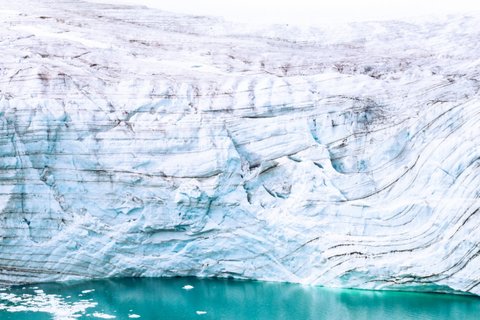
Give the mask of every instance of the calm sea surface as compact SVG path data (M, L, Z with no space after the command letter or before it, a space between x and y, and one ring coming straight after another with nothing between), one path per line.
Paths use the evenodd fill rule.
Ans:
M157 279L125 278L121 279L33 285L0 290L0 319L179 319L250 319L330 319L349 320L375 319L404 320L408 319L423 320L457 320L480 319L480 298L452 295L328 289L317 287L288 284L230 280L185 278Z

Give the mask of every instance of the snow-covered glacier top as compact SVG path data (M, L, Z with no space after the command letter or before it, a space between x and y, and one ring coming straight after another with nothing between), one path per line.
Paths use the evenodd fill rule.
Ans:
M173 14L143 7L60 1L23 1L17 4L0 0L0 129L0 282L6 284L91 277L192 275L246 278L346 287L480 293L480 32L480 16L454 16L441 20L366 22L311 28L283 25L255 27L214 18Z

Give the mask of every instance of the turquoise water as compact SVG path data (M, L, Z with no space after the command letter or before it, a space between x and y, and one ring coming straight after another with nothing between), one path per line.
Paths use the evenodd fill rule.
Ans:
M126 278L105 280L62 283L53 283L13 288L0 291L0 319L109 319L200 319L289 319L334 319L345 320L380 319L399 320L414 319L419 320L436 319L461 320L480 319L480 298L454 295L326 289L326 288L288 284L214 279L178 278L165 279L151 278Z

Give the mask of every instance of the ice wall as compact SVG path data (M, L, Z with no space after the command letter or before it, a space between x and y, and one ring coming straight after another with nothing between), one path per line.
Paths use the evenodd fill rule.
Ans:
M76 2L22 1L21 5L0 0L0 207L0 282L5 284L95 277L195 275L287 281L338 287L468 292L480 294L480 33L480 17L457 16L442 20L375 22L308 28L288 26L251 27L209 18L171 14L151 9Z

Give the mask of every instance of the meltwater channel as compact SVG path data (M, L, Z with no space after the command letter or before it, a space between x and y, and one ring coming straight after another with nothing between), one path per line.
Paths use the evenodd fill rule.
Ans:
M423 320L457 320L480 319L480 298L471 296L384 291L373 291L334 289L294 284L276 283L222 279L176 278L122 278L116 279L31 285L0 289L0 319L26 319L30 320L47 319L197 319L285 319L372 320L379 319L402 320L410 319Z

